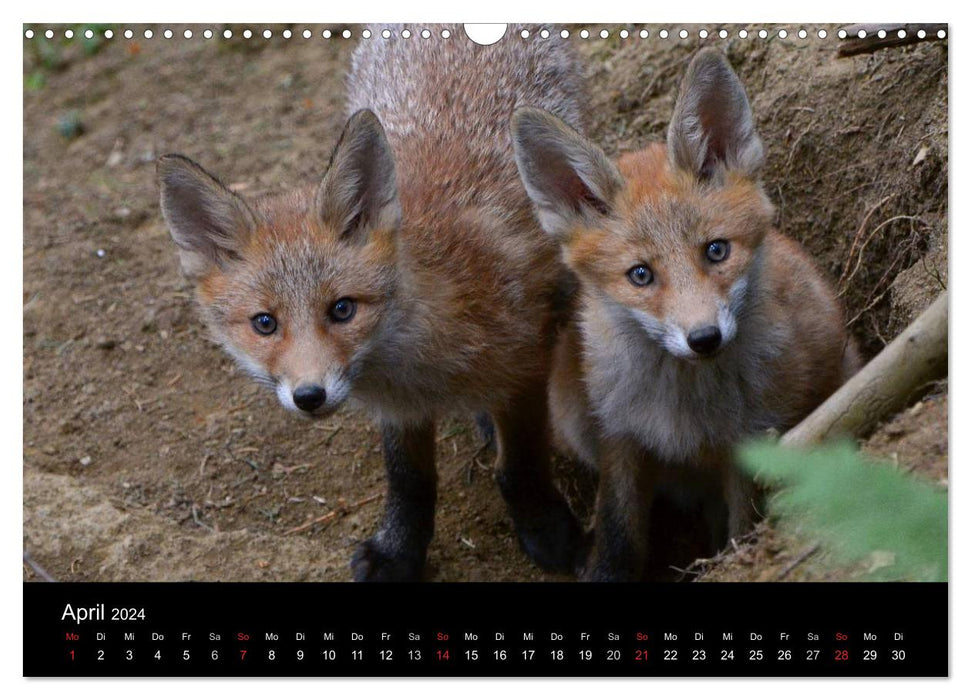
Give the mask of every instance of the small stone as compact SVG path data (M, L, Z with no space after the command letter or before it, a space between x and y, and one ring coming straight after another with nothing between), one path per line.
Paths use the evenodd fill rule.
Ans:
M86 467L90 466L92 464L93 460L91 457L86 455L80 459L80 462L81 466Z
M85 128L81 121L80 113L76 111L70 111L60 116L58 120L57 128L62 137L68 140L72 140L77 138L84 134Z
M97 248L96 254L98 258L104 258L106 255L106 251L103 249L99 248L98 250Z
M117 138L114 143L112 150L109 155L106 162L107 167L115 167L123 162L124 158L124 149L125 143L122 138Z

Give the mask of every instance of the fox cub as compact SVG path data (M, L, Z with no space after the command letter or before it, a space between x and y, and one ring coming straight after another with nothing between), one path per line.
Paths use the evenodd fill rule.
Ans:
M658 491L694 493L711 504L705 515L715 545L744 532L754 520L754 488L732 464L732 449L739 439L769 428L786 429L808 414L856 370L857 358L834 293L800 245L773 229L773 208L757 179L764 155L745 90L721 52L704 49L692 61L682 83L665 145L655 144L611 162L602 151L552 114L536 109L519 109L512 120L517 166L543 227L561 246L563 259L581 282L579 318L559 340L551 384L551 408L557 438L584 463L597 466L600 474L593 548L583 574L589 580L631 580L644 575L651 503Z
M244 201L190 159L165 155L158 164L162 212L180 252L184 273L195 282L202 315L217 340L255 379L273 388L284 407L310 419L329 415L350 398L364 405L380 423L389 485L383 519L376 534L361 544L351 563L356 580L413 580L421 577L433 529L436 498L435 419L455 410L489 413L497 435L497 479L523 549L544 569L573 570L583 531L549 477L547 386L555 332L554 302L562 272L556 247L538 226L515 167L508 123L515 107L526 104L542 106L576 129L582 128L582 69L565 43L509 40L485 48L472 43L457 26L450 40L369 39L356 48L348 81L349 118L321 182L280 195Z

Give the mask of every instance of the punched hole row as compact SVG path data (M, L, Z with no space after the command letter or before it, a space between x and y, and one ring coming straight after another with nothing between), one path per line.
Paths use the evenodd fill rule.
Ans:
M739 29L734 35L743 39L753 36L766 40L771 36L783 39L794 36L804 40L813 34L820 39L827 39L828 31L821 28L812 32L803 28L793 32L783 28L770 33L767 29L753 30ZM583 40L595 37L606 40L615 34L622 39L637 37L645 40L653 34L648 29L634 30L623 29L612 31L605 29L593 32L583 29L573 33L565 28L558 35L565 40L574 34ZM60 33L63 38L72 39L78 35L90 40L99 35L108 40L116 36L115 31L109 28L102 31L65 29ZM379 34L382 38L389 39L395 36L406 39L416 35L424 39L430 39L433 33L427 28L415 33L408 29L404 29L397 33L389 29L382 30ZM198 35L205 39L212 39L218 35L225 39L232 39L237 35L232 29L225 29L220 32L209 29L198 31ZM674 36L687 40L693 34L686 29L674 30L662 29L656 32L657 38L664 39ZM300 37L308 40L316 35L310 29L298 30L285 29L278 33L285 39ZM270 28L255 32L250 29L245 29L237 34L246 40L259 36L267 40L276 35ZM698 38L705 39L715 36L726 40L731 34L727 29L709 30L704 28L696 31ZM153 29L146 29L137 34L132 28L118 31L126 39L133 39L136 35L145 39L153 39L157 35ZM340 37L346 39L352 39L355 33L348 29L337 32L325 28L318 36L325 39ZM59 34L50 28L40 33L28 28L24 33L26 40L41 36L51 40ZM160 31L161 38L170 39L177 35L171 28ZM190 29L186 29L180 33L184 39L193 39L197 34ZM366 40L375 35L370 29L363 29L359 35ZM536 34L542 38L549 38L553 33L544 28ZM888 31L881 29L872 33L881 39L887 38ZM928 37L927 30L918 29L915 34L920 40ZM898 39L905 39L908 35L906 30L900 29L895 32ZM943 28L936 31L937 39L946 39L947 33ZM441 38L448 39L452 34L447 28L440 31ZM838 38L845 39L850 35L841 28L836 34ZM867 38L868 33L862 29L854 34L860 39ZM521 38L529 38L532 34L526 29L520 31Z

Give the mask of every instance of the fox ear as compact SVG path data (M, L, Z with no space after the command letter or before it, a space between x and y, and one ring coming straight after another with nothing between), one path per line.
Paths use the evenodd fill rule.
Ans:
M351 116L334 150L328 170L317 190L315 205L322 222L337 229L343 239L364 243L370 230L396 228L400 225L401 213L397 190L394 158L380 122L372 111L364 109Z
M160 201L162 213L173 239L179 248L184 274L191 279L199 278L212 267L238 256L248 237L255 227L255 216L243 200L192 160L179 155L171 154L160 157L157 163L157 177L160 190Z
M609 213L616 195L623 188L623 180L618 170L599 147L586 139L554 115L540 109L525 107L514 112L511 128L517 166L526 190L535 206L540 224L546 232L562 240L577 226L589 220Z
M699 52L691 62L683 79L668 133L668 147L669 157L675 166L704 180L710 179L722 170L735 170L754 177L764 162L763 146L756 131L751 107L741 82L722 53L714 49L706 49Z

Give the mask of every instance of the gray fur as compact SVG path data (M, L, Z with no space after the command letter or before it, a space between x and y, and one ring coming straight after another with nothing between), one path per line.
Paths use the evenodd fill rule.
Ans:
M538 35L541 27L510 25L503 40L490 46L480 46L468 39L461 25L450 26L450 39L421 39L413 27L411 39L398 38L403 26L371 26L372 37L361 41L354 53L347 83L348 115L366 108L375 112L393 142L417 134L427 135L457 129L488 129L486 133L475 133L475 141L490 154L509 147L508 121L513 110L522 106L538 107L554 113L575 129L583 130L585 123L582 107L585 101L582 77L570 42L562 39L554 32L545 40ZM384 27L394 30L394 38L383 39L380 35ZM468 82L470 64L478 78L474 84ZM530 30L530 39L522 39L519 34L524 27ZM477 92L488 91L489 99L480 99Z
M757 304L761 261L755 261L748 272L747 299L736 301L738 333L746 338L744 343L728 343L718 356L701 362L686 362L652 339L643 325L628 309L604 295L588 296L581 323L587 361L587 387L601 430L608 435L631 435L666 463L683 465L704 451L730 444L745 436L791 422L791 417L772 413L765 395L769 378L763 369L777 359L790 340L783 328L768 325Z

